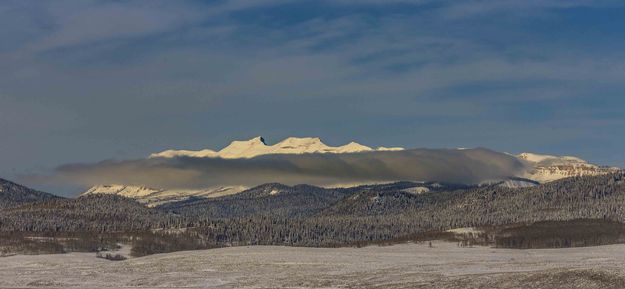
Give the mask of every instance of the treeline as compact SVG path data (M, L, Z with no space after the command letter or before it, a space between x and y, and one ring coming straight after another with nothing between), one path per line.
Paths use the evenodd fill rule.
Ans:
M625 224L606 220L586 220L556 221L544 221L526 225L516 226L500 230L494 233L495 245L501 248L514 248L519 249L542 248L560 248L592 246L621 243L625 243Z
M107 251L117 249L119 243L128 243L132 240L132 236L116 233L99 234L91 232L2 232L0 235L0 256L4 256L14 254L47 254L77 252L92 252Z
M114 195L90 195L72 199L54 199L44 202L31 203L16 207L0 210L0 231L51 232L97 232L144 231L156 228L167 228L179 226L184 226L188 224L181 224L180 218L175 215L148 208L134 200Z

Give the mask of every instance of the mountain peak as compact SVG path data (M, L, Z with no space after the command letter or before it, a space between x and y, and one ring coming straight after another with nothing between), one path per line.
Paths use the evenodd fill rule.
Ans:
M529 153L525 152L517 155L517 158L528 163L532 167L523 177L541 182L548 182L568 177L583 176L590 176L606 174L620 170L617 168L612 168L602 167L588 162L577 157L569 156L558 156L541 154Z
M353 141L343 146L339 147L339 151L342 153L357 152L370 151L374 150L373 149L367 146L362 145Z
M246 141L232 141L229 145L218 152L218 156L224 158L250 158L262 154L266 151L269 146L267 146L263 137L259 136Z
M320 138L316 137L307 137L303 138L293 137L289 137L278 143L273 146L276 152L283 153L293 154L312 153L323 153L332 150L332 147L328 146L322 142Z
M262 136L258 136L254 138L253 137L250 141L249 139L248 142L261 143L259 144L267 145L264 138Z
M223 149L225 149L233 145L266 145L265 140L262 136L258 136L247 140L236 140L231 142L228 146Z

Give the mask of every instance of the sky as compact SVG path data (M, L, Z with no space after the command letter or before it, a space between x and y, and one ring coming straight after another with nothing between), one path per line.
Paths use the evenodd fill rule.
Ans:
M370 146L400 146L408 148L483 147L503 152L531 152L578 156L603 165L625 166L625 36L625 4L621 1L542 0L512 1L348 0L326 1L235 0L231 1L0 1L0 177L9 179L49 171L66 164L139 159L166 149L219 149L235 139L249 139L261 134L270 145L290 136L314 136L333 146L355 141Z

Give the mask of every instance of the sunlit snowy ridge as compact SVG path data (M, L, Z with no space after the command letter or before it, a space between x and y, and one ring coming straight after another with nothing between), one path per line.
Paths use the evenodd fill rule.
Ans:
M226 147L218 151L207 149L199 150L195 151L191 150L168 150L156 153L150 155L151 158L161 157L165 158L180 157L197 157L204 158L206 157L231 159L242 158L251 158L262 155L275 154L295 154L318 153L350 153L374 151L398 151L404 149L400 147L379 147L375 149L355 142L351 142L345 145L335 147L329 146L322 142L320 138L316 137L296 138L298 137L289 137L274 145L267 145L263 137L259 136L246 141L233 141Z
M245 159L264 155L281 154L297 154L322 153L343 154L365 152L388 151L403 151L403 147L381 147L373 148L355 142L351 142L345 145L335 147L326 145L317 137L289 137L273 145L268 145L263 137L259 136L246 141L234 141L224 148L218 151L209 149L195 150L168 150L151 154L149 158L170 158L181 157L204 158ZM527 164L530 169L525 173L518 176L541 182L548 182L568 177L600 175L616 171L618 168L605 167L593 164L575 156L558 156L525 152L513 156ZM460 151L466 148L459 148Z

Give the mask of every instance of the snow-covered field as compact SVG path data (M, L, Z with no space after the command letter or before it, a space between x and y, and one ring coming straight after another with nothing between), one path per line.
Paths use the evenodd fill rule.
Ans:
M271 246L241 247L162 254L114 262L95 258L95 254L79 253L58 255L16 256L0 258L0 287L83 288L145 287L190 288L625 288L625 245L616 245L582 248L530 250L491 249L486 247L460 248L454 243L434 242L432 249L426 244L405 244L383 247L374 246L362 248L300 248Z

